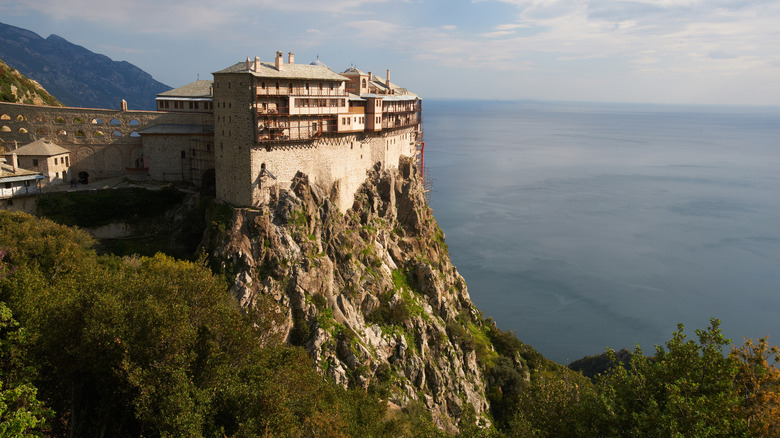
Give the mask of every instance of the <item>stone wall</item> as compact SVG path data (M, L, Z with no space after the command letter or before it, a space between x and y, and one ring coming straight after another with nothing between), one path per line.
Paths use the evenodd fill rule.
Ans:
M91 179L125 175L128 169L151 167L158 174L169 174L168 181L175 172L181 173L181 163L166 158L157 163L145 159L140 131L156 125L213 125L213 118L211 114L157 112L153 111L132 111L62 107L53 107L6 103L0 103L0 145L9 151L43 137L70 151L71 176L78 178L80 173L87 173ZM157 140L156 145L158 151L169 147L178 157L181 140L171 137L166 140Z
M262 146L253 148L251 152L252 176L252 205L256 206L265 202L273 191L289 188L296 173L300 171L308 176L310 183L317 184L323 187L334 187L337 194L335 201L342 213L352 206L354 194L366 179L367 173L377 163L381 163L382 169L397 168L401 156L413 157L415 153L414 133L417 129L410 127L376 134L355 134L321 138L317 140L301 144L294 143L268 148Z

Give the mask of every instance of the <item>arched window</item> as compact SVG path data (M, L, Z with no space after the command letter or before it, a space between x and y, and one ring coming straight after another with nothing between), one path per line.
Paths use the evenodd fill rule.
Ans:
M0 116L0 120L9 120L11 119L9 115L7 114L3 114L1 115Z
M121 125L121 123L118 119L114 118L109 121L110 125Z
M116 131L116 130L112 132L112 136L117 137L122 137L122 133L120 131Z
M39 128L36 130L36 134L41 135L46 135L48 134L48 130L45 128Z
M130 133L130 137L136 138L141 136L140 135L138 132L134 131Z
M59 116L55 118L55 123L59 124L63 124L65 123L65 119L63 117Z
M77 130L75 134L76 137L84 137L86 136L84 131L82 130Z
M84 119L83 119L79 117L75 117L73 121L74 124L85 124Z
M65 130L58 130L57 133L58 136L67 136L67 131Z
M27 129L22 127L23 128L19 128L18 132L21 134L27 134L28 132L28 130Z
M129 122L129 126L139 126L140 124L140 122L136 119L131 119Z
M39 115L36 116L36 122L45 122L47 121L45 117L44 116L39 114Z
M20 114L16 117L15 121L27 121L26 117L24 115Z
M103 121L99 118L94 118L93 120L92 118L91 124L96 125L102 125L103 123Z
M367 84L365 77L363 80L362 78L362 88L364 88L368 85Z
M12 131L10 127L5 125L0 128L0 132L10 132Z
M93 133L94 138L95 137L105 137L105 135L102 131L98 130Z

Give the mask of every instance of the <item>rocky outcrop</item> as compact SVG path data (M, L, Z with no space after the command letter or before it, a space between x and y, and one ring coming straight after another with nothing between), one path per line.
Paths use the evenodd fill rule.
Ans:
M297 175L289 191L281 192L275 201L258 209L234 209L232 218L207 232L204 245L234 281L232 290L243 308L253 317L267 342L285 341L305 347L319 370L339 384L373 391L400 407L414 401L424 404L442 429L454 431L460 418L472 407L478 421L485 421L488 405L484 389L484 377L472 347L460 344L449 332L482 324L482 319L470 299L464 279L450 261L443 234L426 203L412 160L402 160L399 170L374 168L356 195L353 207L342 215L329 198L330 190L309 183L306 175Z

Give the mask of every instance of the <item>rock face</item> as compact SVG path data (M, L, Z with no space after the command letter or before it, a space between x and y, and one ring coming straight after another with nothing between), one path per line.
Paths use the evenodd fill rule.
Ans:
M356 195L353 207L342 215L329 198L330 189L309 185L306 175L298 174L289 191L280 193L274 202L259 209L234 209L232 218L205 235L204 245L234 280L233 290L242 307L255 319L267 342L284 341L305 347L321 372L343 386L367 388L401 407L416 400L430 410L439 427L453 432L464 413L472 408L478 421L487 421L483 415L488 408L483 375L474 352L447 334L458 325L481 324L479 314L470 299L465 282L450 261L443 234L426 203L412 160L402 160L399 169L386 170L374 169Z

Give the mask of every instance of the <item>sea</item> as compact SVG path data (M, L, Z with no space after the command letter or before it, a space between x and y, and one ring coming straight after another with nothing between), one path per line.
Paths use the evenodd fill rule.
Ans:
M699 106L425 99L423 105L424 175L430 185L429 202L444 233L453 262L466 280L473 303L502 329L515 332L519 339L560 364L613 349L641 347L645 354L653 354L655 345L663 345L682 322L689 338L698 339L694 329L707 329L711 318L720 319L722 332L738 345L746 338L770 337L770 344L780 344L780 107Z

